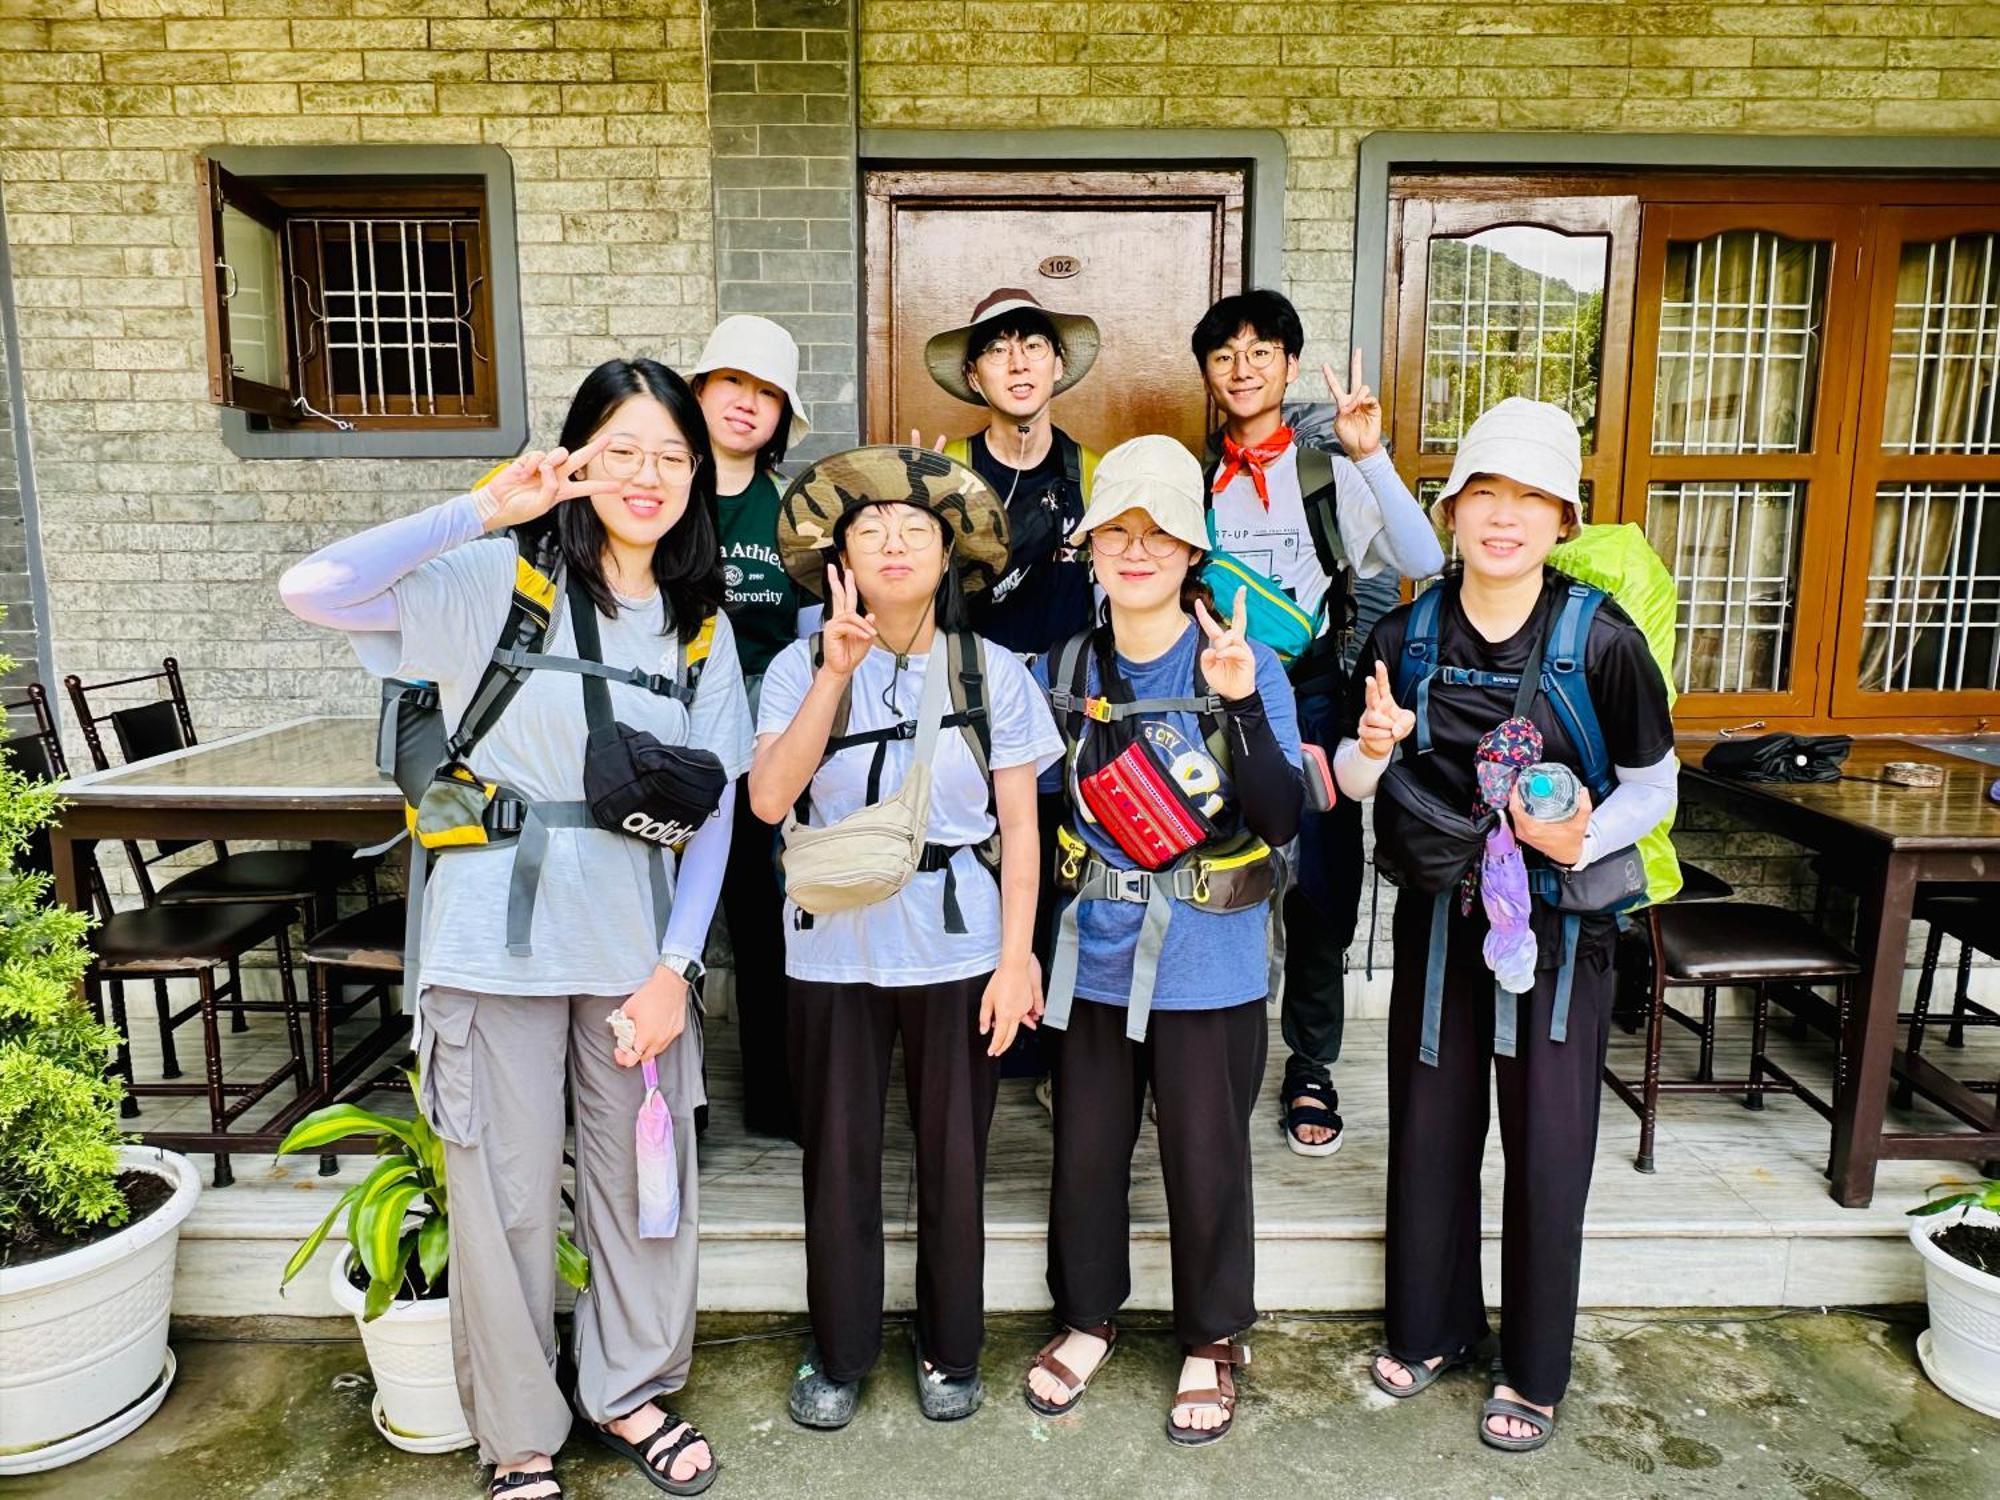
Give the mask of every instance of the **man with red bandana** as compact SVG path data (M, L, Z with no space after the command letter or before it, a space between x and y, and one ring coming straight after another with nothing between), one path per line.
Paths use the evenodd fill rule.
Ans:
M1331 749L1332 711L1345 695L1346 669L1341 657L1350 623L1350 580L1428 577L1442 569L1444 558L1433 528L1396 472L1383 445L1381 404L1363 380L1362 353L1356 348L1345 384L1330 364L1321 366L1333 403L1338 452L1305 451L1286 420L1285 393L1298 376L1305 334L1294 306L1276 291L1255 290L1223 298L1210 308L1192 333L1191 350L1224 425L1212 442L1208 479L1214 541L1321 619L1321 634L1291 667L1303 739ZM1327 1156L1340 1149L1342 1126L1329 1068L1339 1057L1344 1021L1344 962L1357 922L1363 867L1359 806L1342 801L1330 812L1305 817L1296 852L1296 879L1284 902L1287 945L1282 1015L1288 1059L1279 1103L1287 1145L1302 1155Z

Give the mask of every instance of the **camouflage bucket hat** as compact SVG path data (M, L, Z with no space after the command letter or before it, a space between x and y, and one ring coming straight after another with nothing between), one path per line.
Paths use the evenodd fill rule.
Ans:
M825 569L834 558L834 529L843 513L880 503L906 503L927 509L940 520L964 591L974 594L992 586L1008 569L1009 537L1005 507L991 487L969 467L932 450L902 445L871 445L833 454L811 465L790 483L781 501L777 529L778 550L788 572L800 587L816 598L825 592Z

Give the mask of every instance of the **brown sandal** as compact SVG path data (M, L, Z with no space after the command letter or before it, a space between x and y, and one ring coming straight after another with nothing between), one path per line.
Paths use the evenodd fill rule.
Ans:
M1116 1348L1118 1336L1116 1327L1108 1322L1091 1327L1077 1328L1065 1327L1040 1350L1031 1363L1031 1368L1041 1368L1056 1378L1069 1393L1067 1400L1060 1404L1050 1403L1039 1397L1024 1378L1024 1394L1028 1406L1040 1416L1059 1417L1074 1411L1091 1383L1102 1370ZM1104 1340L1106 1349L1089 1376L1081 1379L1054 1354L1073 1332Z
M1217 1387L1179 1392L1166 1419L1166 1432L1171 1441L1180 1446L1200 1446L1220 1441L1232 1430L1237 1396L1232 1367L1250 1365L1251 1353L1247 1343L1232 1341L1187 1347L1186 1357L1213 1360L1216 1364ZM1219 1426L1207 1429L1177 1426L1173 1420L1174 1412L1194 1410L1206 1406L1219 1406L1226 1418Z

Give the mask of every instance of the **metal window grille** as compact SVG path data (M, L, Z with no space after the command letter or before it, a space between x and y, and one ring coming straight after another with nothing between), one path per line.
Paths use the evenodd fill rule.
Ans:
M479 346L474 314L483 284L478 218L456 215L365 218L305 215L291 220L294 287L303 316L295 320L295 356L325 410L345 417L449 417L479 414L488 353Z
M1804 484L1788 481L1654 483L1647 504L1647 531L1653 546L1667 561L1679 585L1680 605L1676 628L1675 685L1678 693L1780 691L1788 684Z
M1577 419L1589 452L1596 413L1609 239L1603 235L1572 236L1533 226L1509 226L1466 238L1436 237L1429 245L1421 447L1424 452L1453 452L1466 427L1484 410L1506 396L1521 395L1562 405Z
M1823 323L1826 245L1759 231L1730 230L1705 240L1669 244L1663 289L1657 363L1653 449L1660 454L1726 454L1800 451L1809 438Z
M2000 426L1996 426L1996 390L2000 390L2000 266L1996 266L1996 233L1979 233L1904 245L1898 273L1884 430L1884 447L1901 453L2000 453Z
M1864 604L1862 687L1874 691L1955 691L2000 689L2000 483L1882 484L1876 494L1868 591Z

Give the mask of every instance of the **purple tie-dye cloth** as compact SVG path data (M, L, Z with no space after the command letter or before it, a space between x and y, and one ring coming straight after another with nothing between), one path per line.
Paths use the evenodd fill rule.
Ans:
M1509 718L1482 737L1475 752L1475 771L1480 799L1486 806L1504 813L1487 836L1481 862L1480 896L1490 925L1483 947L1484 958L1502 989L1523 994L1533 988L1538 946L1530 923L1531 901L1525 862L1504 812L1519 772L1542 759L1543 739L1535 724L1519 716Z
M656 1062L650 1058L641 1065L647 1091L636 1119L636 1141L640 1237L651 1239L673 1238L677 1232L680 1202L671 1113L659 1090Z

